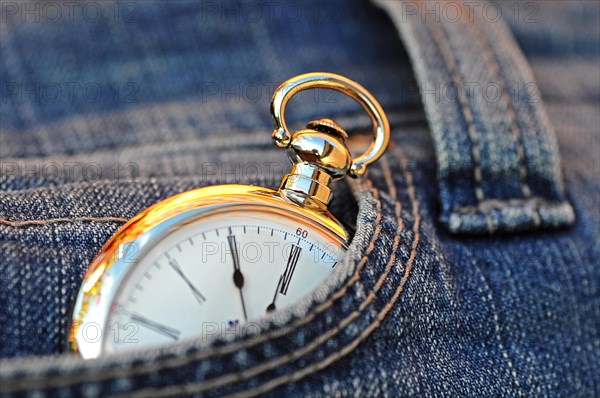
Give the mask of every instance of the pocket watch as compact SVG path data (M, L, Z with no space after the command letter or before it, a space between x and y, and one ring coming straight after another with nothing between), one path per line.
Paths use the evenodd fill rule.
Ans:
M112 236L89 266L77 295L70 324L69 347L85 358L93 358L127 349L160 345L186 338L237 333L265 315L298 301L323 281L343 257L351 238L352 231L328 212L327 206L333 198L329 183L348 175L355 178L364 175L367 166L383 155L389 140L389 124L381 106L367 90L352 80L332 73L308 73L291 78L276 89L271 102L271 111L276 127L271 137L277 147L286 149L292 164L291 171L283 177L279 190L249 185L218 185L191 190L166 199L148 208L130 220ZM325 88L339 91L359 102L373 120L373 137L367 152L353 159L345 141L348 135L335 121L328 119L312 120L305 129L290 133L284 118L285 105L298 92L315 88Z

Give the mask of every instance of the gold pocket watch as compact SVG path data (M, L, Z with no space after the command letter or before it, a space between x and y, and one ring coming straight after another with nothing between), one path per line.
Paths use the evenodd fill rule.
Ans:
M329 73L309 73L294 77L279 86L272 97L271 110L276 126L272 136L276 147L286 148L293 165L289 174L284 177L279 190L247 185L217 185L188 191L166 199L148 208L125 224L105 245L88 268L77 296L72 316L69 346L87 359L123 350L164 344L185 338L236 333L267 314L296 302L322 282L343 257L351 238L351 231L328 212L327 206L332 198L329 183L347 176L359 177L365 173L366 167L383 155L389 140L389 123L379 103L360 85L344 77ZM346 145L347 134L335 121L324 119L309 122L306 129L290 133L284 118L286 103L298 92L314 88L325 88L339 91L358 101L371 117L374 127L374 139L365 153L353 159Z

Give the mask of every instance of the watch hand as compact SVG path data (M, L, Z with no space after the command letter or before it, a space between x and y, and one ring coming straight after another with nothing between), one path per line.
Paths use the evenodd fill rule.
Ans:
M174 340L178 340L179 338L180 331L161 324L157 322L148 319L140 315L132 313L127 315L129 315L131 320L159 333L171 338Z
M279 293L286 295L289 287L290 282L298 262L302 250L299 246L293 245L290 252L284 273L280 276L275 292L272 303L267 307L267 312L270 312L276 309L275 302Z
M280 293L286 295L290 283L297 264L302 250L299 246L293 245L290 251L290 253L284 274L282 276L283 278L280 289Z
M243 294L242 289L244 285L244 278L240 268L239 259L237 248L236 239L234 235L230 235L227 237L232 255L234 268L233 281L239 292L244 316L244 318L247 322L247 313Z
M267 312L271 312L275 310L276 308L275 304L279 291L280 286L283 278L283 274L282 276L281 274L276 287L272 302L273 303L269 304L266 310Z
M170 265L185 282L192 291L198 302L201 304L207 300L200 292L192 283L183 272L180 267L177 261L171 257L167 254L167 258Z

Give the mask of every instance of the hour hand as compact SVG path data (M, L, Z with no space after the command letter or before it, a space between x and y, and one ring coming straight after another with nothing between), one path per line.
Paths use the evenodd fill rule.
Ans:
M272 302L269 304L266 310L267 312L271 312L275 310L276 308L276 304L275 306L276 301L279 291L280 286L283 279L283 275L280 275L280 277L277 285L275 291Z
M232 254L233 262L234 269L233 278L234 285L238 288L244 316L244 319L247 320L247 313L243 294L242 289L244 285L244 278L240 268L239 257L235 235L230 235L227 237L230 248Z

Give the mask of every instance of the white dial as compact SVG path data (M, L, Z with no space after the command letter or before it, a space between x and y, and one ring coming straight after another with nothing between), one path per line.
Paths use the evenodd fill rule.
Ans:
M217 335L226 336L257 330L258 326L254 321L273 311L295 302L315 288L335 267L344 254L344 249L319 230L281 215L237 211L206 217L173 230L155 244L145 253L141 253L134 268L130 271L118 289L105 325L108 333L103 333L103 351L110 352L147 346L165 344L193 336L202 336L207 339Z

